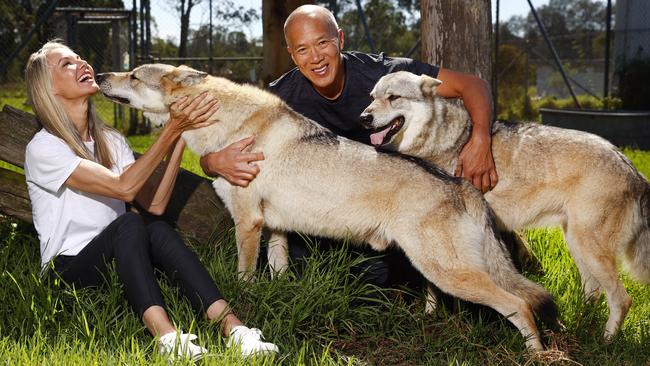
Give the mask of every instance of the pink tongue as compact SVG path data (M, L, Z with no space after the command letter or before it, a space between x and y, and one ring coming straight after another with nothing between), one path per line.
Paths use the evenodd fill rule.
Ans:
M391 128L385 128L385 129L370 135L371 144L375 146L378 146L382 144L385 137L390 129Z

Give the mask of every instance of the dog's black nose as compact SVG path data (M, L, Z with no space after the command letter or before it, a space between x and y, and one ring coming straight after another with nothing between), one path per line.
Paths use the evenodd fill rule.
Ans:
M372 114L366 113L365 113L360 116L360 122L364 127L368 128L372 128L371 123L372 125L373 118Z
M99 83L103 82L106 78L106 74L104 73L99 73L95 75L95 79L97 83Z

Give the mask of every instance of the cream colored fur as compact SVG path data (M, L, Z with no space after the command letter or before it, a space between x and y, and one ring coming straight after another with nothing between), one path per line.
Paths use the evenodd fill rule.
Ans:
M650 282L650 245L649 212L650 190L647 181L621 152L607 141L597 136L579 131L556 128L535 123L509 124L497 122L493 127L492 150L499 179L498 185L484 196L496 214L499 225L510 230L556 225L563 228L568 247L580 271L584 287L584 297L597 299L603 290L611 312L603 336L610 337L617 332L625 317L631 304L631 300L618 276L616 258L623 259L633 274L643 282ZM403 128L383 142L383 148L423 158L452 173L457 163L459 153L468 138L471 124L468 114L460 102L446 100L435 95L435 88L441 82L427 76L418 76L404 71L382 77L371 93L375 100L362 114L364 122L379 132L398 118L404 118Z
M207 127L182 134L190 149L200 154L218 150L251 134L257 137L251 150L264 152L265 160L259 162L261 171L247 188L233 187L222 178L214 180L214 187L233 217L235 224L240 273L246 278L255 270L262 228L267 227L272 231L270 264L276 269L287 267L285 232L293 231L333 238L351 238L356 243L368 242L374 249L383 250L391 243L397 243L420 272L442 290L460 298L490 306L508 318L522 333L528 346L539 351L542 347L532 312L553 305L549 293L516 272L502 243L495 237L493 216L482 196L466 182L404 157L380 153L371 147L339 137L293 111L276 96L251 86L240 85L187 68L164 65L143 65L129 73L104 74L99 85L108 97L133 105L168 105L181 96L194 96L206 90L220 101L220 107L214 118L219 122ZM144 110L164 117L167 109ZM158 100L146 102L138 99L142 96Z

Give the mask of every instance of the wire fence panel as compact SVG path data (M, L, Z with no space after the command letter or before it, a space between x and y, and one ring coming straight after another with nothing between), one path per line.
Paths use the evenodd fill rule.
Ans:
M241 31L232 31L216 23L213 28L209 22L193 25L189 30L187 46L187 56L179 58L177 45L167 40L156 38L152 41L148 23L150 1L138 1L135 9L123 7L126 2L113 0L12 1L0 0L0 57L2 61L0 72L0 105L7 104L31 112L31 108L28 104L24 82L24 68L29 55L49 40L60 39L92 65L96 72L123 71L148 62L161 62L176 65L185 64L191 67L240 82L258 83L261 72L261 41L251 40ZM148 126L139 113L126 107L113 103L98 95L93 98L99 114L106 123L130 134L148 131Z
M24 85L24 68L29 55L49 40L59 39L68 45L91 65L97 72L126 70L131 68L134 48L132 28L134 14L129 10L122 8L122 1L95 1L103 7L88 7L88 1L3 1L2 6L2 17L0 21L0 54L3 60L0 76L0 82L3 86L0 96L2 102L30 112ZM122 130L128 130L132 113L126 108L110 102L100 97L95 97L94 102L99 114L105 122Z
M590 2L565 0L552 2L535 10L541 22L537 22L531 10L527 16L499 20L495 74L498 97L498 118L508 120L537 119L539 107L578 107L571 96L571 92L575 93L580 108L610 109L614 108L637 109L650 109L650 98L647 98L650 66L650 2L643 0L618 0L608 9L606 1L595 0ZM645 94L645 100L639 100L640 95ZM543 25L546 31L546 37L542 29ZM640 94L640 88L647 91Z
M575 107L570 90L576 94L581 108L600 108L650 109L650 0L614 0L609 14L606 0L579 1L575 0L556 0L536 9L540 22L536 22L532 14L506 19L499 19L495 56L493 81L499 119L537 119L539 107ZM0 102L31 111L26 102L23 74L27 57L49 39L61 38L91 64L97 72L127 70L146 62L161 62L176 65L183 64L239 82L253 83L261 86L259 77L262 73L262 41L245 32L255 22L261 22L261 9L238 7L227 1L199 2L193 11L201 15L199 22L189 22L185 55L180 55L178 41L151 37L150 27L178 27L180 24L163 24L156 18L149 23L151 0L126 1L114 0L41 0L19 1L0 0L0 56L2 60L0 72ZM408 2L408 8L400 8L402 1L360 1L369 20L367 29L379 50L393 56L418 55L420 35L418 1ZM96 96L95 102L102 118L109 124L127 133L145 132L147 128L140 114ZM365 29L360 26L358 8L351 2L339 2L335 13L340 24L346 31L346 48L367 50ZM171 3L156 0L154 6L167 6L170 13L178 12ZM510 2L493 0L504 9ZM544 25L547 35L545 39L539 23ZM382 9L382 3L393 4ZM608 33L607 19L611 19ZM549 45L553 46L557 59Z

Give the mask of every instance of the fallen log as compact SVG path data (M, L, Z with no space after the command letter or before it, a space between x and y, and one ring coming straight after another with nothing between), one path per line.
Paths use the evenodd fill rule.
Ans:
M3 214L14 217L27 222L32 223L32 216L31 205L29 199L24 175L8 169L0 168L0 212Z
M188 171L181 169L167 211L160 218L174 225L180 232L202 243L211 241L212 236L219 234L233 226L229 214L211 186L211 181ZM27 143L40 127L34 115L6 105L0 113L0 160L4 161L19 167L24 167L24 154ZM24 175L5 169L0 169L0 213L17 218L32 223L32 214Z

